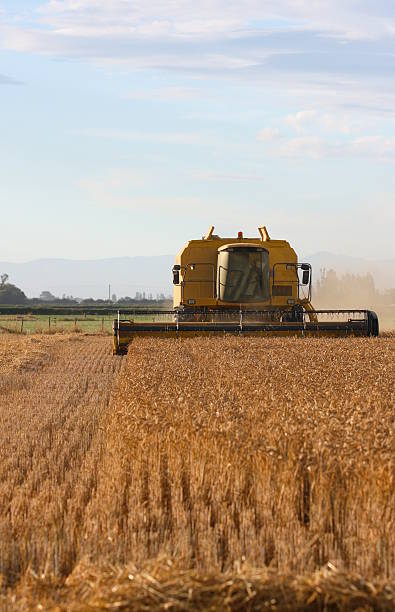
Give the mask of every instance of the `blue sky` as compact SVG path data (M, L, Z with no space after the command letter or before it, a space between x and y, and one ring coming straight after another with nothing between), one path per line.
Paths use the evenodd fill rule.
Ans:
M395 8L391 2L258 0L162 1L95 0L35 1L0 0L0 148L1 261L23 261L43 257L94 258L128 255L175 253L188 238L200 237L211 223L221 235L233 235L240 229L254 236L258 225L267 224L272 237L289 239L301 255L323 250L375 259L395 258Z

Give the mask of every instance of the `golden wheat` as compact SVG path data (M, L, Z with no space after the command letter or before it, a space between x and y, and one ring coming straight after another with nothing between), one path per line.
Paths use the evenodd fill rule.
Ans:
M22 608L42 600L44 607L63 604L65 609L100 607L147 609L167 604L176 609L207 609L208 605L233 609L275 607L304 609L309 600L313 609L322 609L332 594L336 605L390 609L395 603L394 576L395 557L394 432L395 337L373 339L217 338L169 339L138 339L131 345L127 359L112 358L106 338L69 336L40 338L38 345L28 339L0 336L0 412L2 423L0 454L0 568L3 579L4 603ZM12 371L6 361L10 354L14 360Z

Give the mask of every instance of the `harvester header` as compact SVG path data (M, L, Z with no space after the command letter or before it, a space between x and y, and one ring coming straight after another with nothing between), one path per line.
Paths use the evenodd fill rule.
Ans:
M114 321L114 353L126 352L129 342L137 335L161 335L170 336L233 333L241 334L284 335L294 334L305 335L350 335L377 336L379 331L377 315L373 311L361 310L315 310L311 303L312 269L308 262L299 262L296 253L287 241L272 239L265 226L258 227L259 237L246 238L241 230L235 237L224 238L214 234L214 226L210 226L208 232L200 239L188 241L177 254L172 270L173 292L173 311L151 311L155 321L119 320Z

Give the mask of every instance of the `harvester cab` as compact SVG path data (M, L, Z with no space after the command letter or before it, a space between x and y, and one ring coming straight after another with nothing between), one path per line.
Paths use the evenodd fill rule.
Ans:
M315 310L311 304L312 282L312 269L310 263L298 262L296 253L286 240L272 240L265 226L258 228L260 238L245 238L241 230L234 238L222 238L214 233L212 225L202 239L188 241L177 255L172 270L173 288L173 311L135 311L133 320L118 319L113 323L114 339L113 351L117 354L126 352L129 342L137 335L161 335L170 336L231 333L261 335L287 335L291 334L308 335L349 335L378 336L378 316L369 310ZM151 322L137 320L138 314L157 318Z
M311 268L309 264L298 263L295 252L287 242L282 240L271 240L265 227L259 228L261 238L244 238L243 233L239 231L236 238L222 238L212 233L215 228L211 227L207 235L200 240L189 241L178 254L173 269L174 299L174 307L185 320L189 312L193 317L218 310L224 314L236 310L290 310L294 305L309 302L311 291ZM303 286L307 288L307 292L300 291Z

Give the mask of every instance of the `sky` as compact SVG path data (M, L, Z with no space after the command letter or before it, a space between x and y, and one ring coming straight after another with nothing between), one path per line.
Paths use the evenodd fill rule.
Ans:
M0 0L0 188L1 226L0 261L19 262L48 257L83 259L175 253L189 239L200 238L211 224L221 236L234 236L241 229L245 236L258 236L257 226L266 225L272 238L288 239L300 255L326 251L376 260L395 258L395 4L389 0L199 0L50 0Z

